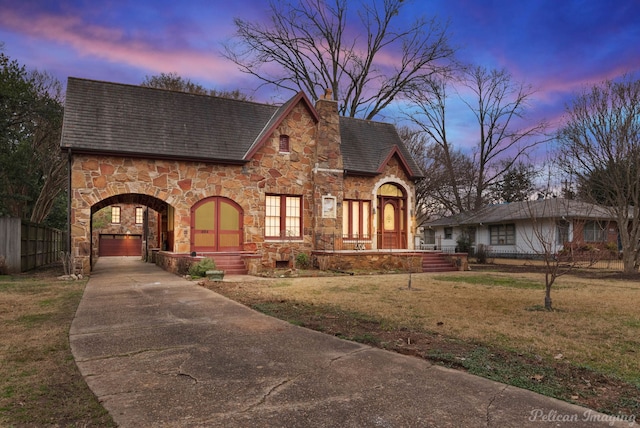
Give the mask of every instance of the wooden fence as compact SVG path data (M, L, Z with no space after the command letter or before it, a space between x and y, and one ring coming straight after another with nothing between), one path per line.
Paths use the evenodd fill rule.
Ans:
M60 252L64 250L66 246L65 232L16 218L0 218L0 256L4 257L6 268L9 273L23 272L58 261L60 257Z

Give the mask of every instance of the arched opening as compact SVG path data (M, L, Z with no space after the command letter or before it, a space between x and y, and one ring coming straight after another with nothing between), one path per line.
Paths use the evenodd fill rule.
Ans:
M137 256L147 260L155 250L163 249L171 251L173 247L173 234L172 207L160 199L145 194L122 194L109 197L98 202L91 207L91 266L98 257L113 256Z
M403 249L407 248L407 199L404 190L400 187L392 183L382 184L378 190L377 195L378 229L378 249Z
M198 202L191 209L191 252L217 252L242 250L243 240L243 212L241 207L232 200L222 197L209 197Z

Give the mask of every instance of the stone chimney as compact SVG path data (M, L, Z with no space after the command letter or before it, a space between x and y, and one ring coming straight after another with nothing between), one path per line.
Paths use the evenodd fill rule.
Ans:
M318 130L317 135L317 157L318 167L329 169L338 169L343 170L343 166L341 152L341 143L339 122L338 105L337 101L333 100L331 89L326 89L323 97L316 102L316 110L319 116Z
M338 112L338 103L333 99L331 90L327 89L323 97L317 101L315 107L319 118L316 135L316 160L313 172L315 215L315 247L320 250L325 249L330 250L335 248L337 240L342 240L342 210L344 178L344 171L341 150L340 119ZM335 205L335 210L326 209Z

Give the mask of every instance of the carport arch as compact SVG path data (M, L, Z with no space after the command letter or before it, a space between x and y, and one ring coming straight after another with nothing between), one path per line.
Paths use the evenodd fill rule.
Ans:
M91 206L90 245L90 266L94 265L93 231L94 227L93 220L94 214L106 207L114 205L138 205L147 207L157 212L159 216L161 243L166 243L163 249L171 251L173 244L173 238L171 235L173 228L170 222L172 207L166 202L153 196L137 193L125 193L110 196L99 201ZM145 236L148 232L149 231L145 231Z

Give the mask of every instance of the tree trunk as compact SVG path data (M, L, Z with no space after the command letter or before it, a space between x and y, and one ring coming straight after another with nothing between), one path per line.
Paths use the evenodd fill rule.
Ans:
M546 285L545 294L545 300L544 298L545 305L545 309L549 311L553 310L552 304L551 293L551 284Z
M635 273L636 271L636 256L635 251L632 250L623 252L623 259L624 273Z

